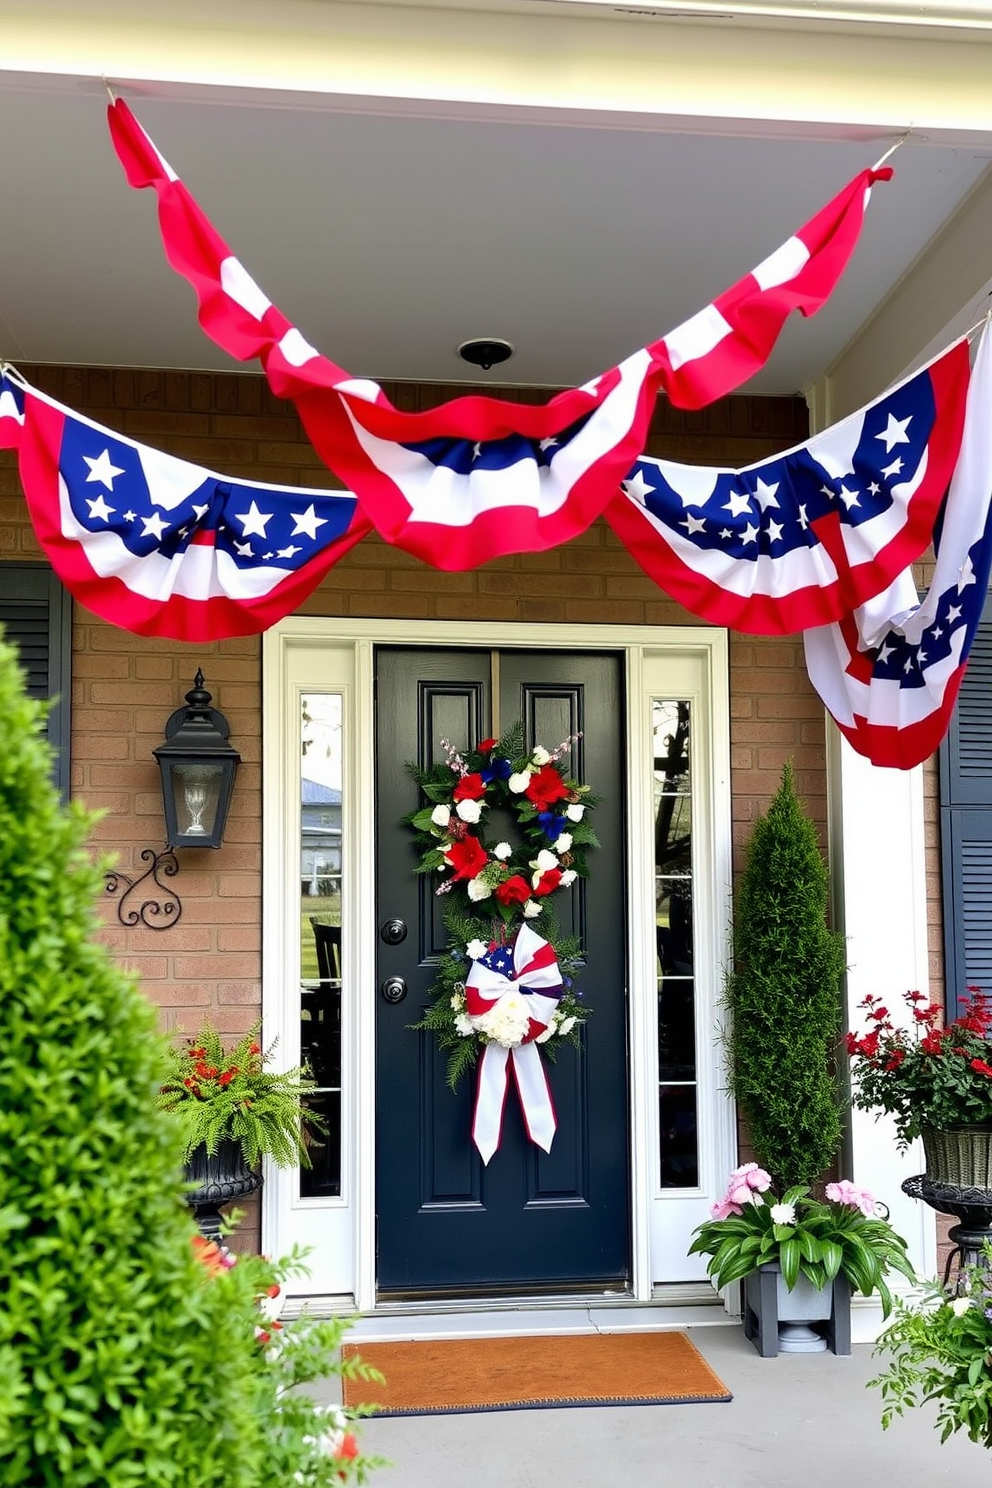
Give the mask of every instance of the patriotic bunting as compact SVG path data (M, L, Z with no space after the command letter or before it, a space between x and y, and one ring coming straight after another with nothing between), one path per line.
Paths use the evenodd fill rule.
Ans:
M0 376L0 447L18 449L20 477L36 533L61 581L80 602L109 622L140 634L199 641L260 632L297 608L336 561L371 528L351 494L261 484L227 478L127 439L77 414L35 390L8 370Z
M648 575L689 610L711 622L754 633L791 633L837 620L886 587L925 550L959 453L969 375L968 342L961 340L923 370L866 407L793 450L741 470L713 469L641 457L606 511L607 520Z
M352 488L382 538L441 569L467 569L503 555L551 548L581 533L601 513L644 446L655 398L662 389L679 408L699 408L733 391L764 364L790 311L813 315L829 297L856 246L873 182L891 178L891 168L864 170L771 256L690 320L581 388L564 391L542 406L519 405L480 395L462 397L432 410L406 414L394 408L374 381L354 378L316 351L258 287L121 100L107 110L112 138L131 187L155 189L166 257L196 290L201 324L208 335L238 360L259 357L275 394L295 400L308 435L325 462Z
M869 604L835 624L808 631L804 637L808 672L824 703L853 747L877 765L908 769L922 762L937 748L947 729L986 597L992 559L992 352L988 325L983 332L970 385L962 449L934 539L937 556L934 576L925 600L921 604L909 571Z

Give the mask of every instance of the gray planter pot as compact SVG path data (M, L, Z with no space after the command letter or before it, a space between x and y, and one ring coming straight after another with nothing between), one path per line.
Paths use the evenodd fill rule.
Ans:
M807 1352L831 1350L838 1355L851 1354L850 1309L850 1287L845 1277L839 1275L832 1285L818 1291L802 1275L791 1292L784 1285L777 1262L763 1266L743 1280L744 1333L762 1357L776 1357L780 1351Z
M945 1129L923 1129L921 1134L926 1160L926 1177L934 1183L958 1187L992 1190L992 1124L986 1125L969 1125Z
M186 1201L193 1210L197 1227L206 1238L219 1241L222 1225L221 1208L256 1191L262 1184L261 1175L248 1167L240 1143L230 1139L222 1139L215 1154L209 1155L204 1144L194 1150L186 1166L186 1179L196 1186L185 1194Z

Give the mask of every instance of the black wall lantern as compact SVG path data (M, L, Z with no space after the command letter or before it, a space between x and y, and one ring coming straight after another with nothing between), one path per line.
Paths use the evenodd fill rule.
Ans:
M186 694L186 707L176 710L165 725L166 741L153 751L161 770L167 841L170 848L217 848L221 846L240 755L229 742L229 726L221 713L210 707L211 694L205 690L202 670L197 670L193 689Z

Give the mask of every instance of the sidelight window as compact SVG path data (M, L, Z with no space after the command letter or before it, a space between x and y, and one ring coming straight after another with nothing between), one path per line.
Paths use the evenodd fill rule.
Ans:
M664 1188L696 1187L699 1179L697 1121L697 1066L693 934L691 711L689 702L655 698L652 703L655 852L655 925L657 960L657 1031L658 1035L660 1184Z
M342 829L342 695L309 693L302 695L300 720L301 782L299 809L300 839L300 1051L319 1087L307 1102L327 1123L327 1131L308 1137L311 1168L300 1168L300 1197L304 1198L339 1197L341 1190L342 1045L341 1041Z

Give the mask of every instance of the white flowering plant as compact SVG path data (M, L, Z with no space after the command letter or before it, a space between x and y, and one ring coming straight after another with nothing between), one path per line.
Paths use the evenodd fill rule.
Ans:
M777 1262L789 1291L802 1274L819 1290L843 1274L853 1289L868 1297L877 1291L886 1317L892 1308L892 1298L884 1277L891 1270L899 1271L912 1282L916 1277L907 1255L906 1242L888 1223L886 1209L869 1193L846 1180L826 1184L824 1201L814 1198L807 1186L792 1187L779 1198L773 1193L771 1176L755 1163L746 1163L731 1173L726 1194L712 1207L710 1219L698 1227L688 1254L709 1254L708 1272L719 1288L742 1279L767 1263Z
M956 1283L957 1294L950 1297L938 1281L929 1281L913 1305L897 1299L894 1319L876 1341L875 1354L891 1355L887 1370L869 1383L881 1390L883 1402L882 1425L887 1429L894 1417L932 1402L937 1406L936 1426L940 1429L942 1442L961 1429L974 1442L992 1450L992 1247L986 1246L981 1264L963 1267Z
M516 722L500 739L490 738L462 751L442 738L445 759L427 770L406 766L428 802L403 819L413 829L421 856L416 872L440 877L434 893L444 897L448 948L439 960L431 1005L417 1027L434 1032L448 1057L447 1080L452 1089L488 1042L512 1049L532 1040L553 1058L562 1038L578 1044L581 1027L589 1013L574 982L582 961L579 937L562 935L552 897L588 876L585 849L600 845L587 817L599 798L567 772L565 760L581 736L571 736L551 751L539 744L527 750L522 723ZM523 926L530 926L552 950L560 980L552 994L545 984L543 1001L532 996L526 978L517 979L514 951ZM490 840L488 815L495 809L513 817L521 841ZM473 973L484 966L490 988L488 1000L472 997ZM506 989L494 996L492 974L506 976Z

